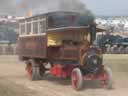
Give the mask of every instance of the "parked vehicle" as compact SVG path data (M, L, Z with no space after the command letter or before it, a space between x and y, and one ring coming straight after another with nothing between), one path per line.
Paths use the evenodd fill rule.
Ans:
M128 38L125 38L118 35L114 36L115 35L108 35L110 34L106 35L100 36L101 37L99 40L98 38L97 44L99 47L103 49L105 53L120 54L127 54L128 52ZM99 38L99 36L97 37Z
M81 89L83 85L83 80L100 80L107 88L111 88L112 86L112 77L111 70L103 65L102 54L102 50L95 45L96 33L97 32L103 31L102 29L98 28L96 28L96 24L94 22L94 18L86 16L84 15L79 13L73 12L52 12L46 14L35 16L21 20L19 22L20 29L19 27L20 33L18 43L18 53L20 60L25 61L26 63L26 70L30 79L33 80L37 80L42 79L42 78L46 72L47 71L48 71L54 76L62 78L67 78L71 77L71 83L73 88L77 90ZM78 21L81 21L81 17L83 18L83 16L85 16L85 19L83 19L82 23ZM47 64L50 64L50 68L46 68ZM90 19L87 18L92 18ZM89 39L87 38L90 37Z

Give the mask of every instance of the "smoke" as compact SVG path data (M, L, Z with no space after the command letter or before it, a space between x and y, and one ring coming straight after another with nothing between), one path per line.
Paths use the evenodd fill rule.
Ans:
M0 0L0 13L3 14L18 15L22 15L22 16L26 15L27 12L31 10L33 14L33 15L38 14L45 13L53 11L73 11L77 12L86 13L87 11L87 14L89 10L87 9L85 4L84 4L79 0Z
M24 12L28 10L32 10L33 14L37 14L49 12L54 11L75 11L79 12L86 11L86 7L82 2L81 4L80 0L22 0L20 3L20 10L22 10Z

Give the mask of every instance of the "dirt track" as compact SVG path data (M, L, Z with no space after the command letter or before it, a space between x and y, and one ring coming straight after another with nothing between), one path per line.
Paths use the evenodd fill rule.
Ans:
M27 77L25 71L25 64L22 64L22 62L19 62L17 56L0 56L0 82L4 83L9 86L11 86L7 88L14 88L13 84L14 85L18 87L15 87L15 90L22 90L22 92L19 92L22 94L16 95L17 96L26 96L128 96L128 54L127 56L121 55L122 56L108 55L110 56L105 56L105 58L104 63L109 63L108 67L109 65L113 70L113 79L114 77L113 84L113 89L111 90L109 90L102 88L101 87L99 83L100 82L92 81L86 81L84 85L84 89L83 90L78 92L72 89L69 80L63 80L56 78L53 77L49 75L46 75L44 80L36 81L30 81ZM123 66L125 67L122 67Z

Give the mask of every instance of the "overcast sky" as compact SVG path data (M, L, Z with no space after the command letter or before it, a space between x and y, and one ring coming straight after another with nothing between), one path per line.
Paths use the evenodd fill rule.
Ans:
M110 16L108 15L112 15L116 16L114 15L125 16L123 15L128 16L128 0L80 0L85 3L88 9L89 9L96 15L105 15ZM18 1L22 1L20 0L15 0ZM50 1L55 1L53 0L52 0Z
M85 5L86 3L87 8L91 10L95 15L103 15L108 16L112 15L116 16L114 15L125 16L123 15L128 16L128 0L72 0L74 2L77 1L82 1ZM31 3L34 7L33 9L37 7L42 10L45 10L47 6L48 8L49 6L52 10L56 5L55 5L55 1L57 2L57 0L4 0L0 0L0 14L10 14L15 15L16 13L16 15L22 12L21 10L25 10L26 11L27 6L30 5ZM72 1L70 0L58 0L61 1L69 1L67 2ZM21 3L21 1L24 1L28 3L28 5L26 3ZM76 5L72 3L75 7L76 7ZM48 4L45 3L47 2Z
M127 15L128 17L128 0L80 0L86 4L87 8L91 9L94 14L101 15Z

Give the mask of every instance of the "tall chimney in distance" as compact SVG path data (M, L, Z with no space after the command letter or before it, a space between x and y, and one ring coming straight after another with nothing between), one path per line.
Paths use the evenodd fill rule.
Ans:
M27 17L31 17L33 15L32 10L29 9L26 14Z

